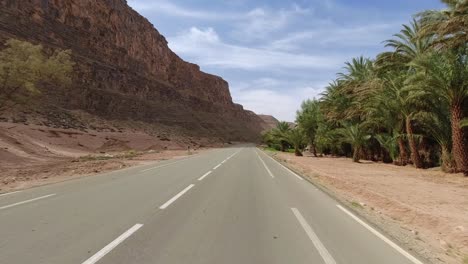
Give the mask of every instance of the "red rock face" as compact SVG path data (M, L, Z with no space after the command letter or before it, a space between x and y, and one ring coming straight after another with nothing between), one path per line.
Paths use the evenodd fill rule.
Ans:
M252 112L243 110L242 106L233 103L227 83L222 78L201 72L197 65L185 62L169 49L165 38L143 17L128 6L125 0L0 0L0 42L10 38L17 38L41 44L48 48L71 49L77 64L74 85L71 89L52 89L45 93L47 103L70 109L80 109L99 116L115 120L133 120L184 127L196 135L205 136L212 135L231 140L255 140L262 129L262 120Z

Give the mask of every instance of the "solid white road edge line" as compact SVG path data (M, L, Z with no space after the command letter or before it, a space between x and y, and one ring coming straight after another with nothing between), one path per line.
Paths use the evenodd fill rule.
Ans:
M274 161L274 162L278 164L290 173L292 174L300 180L304 180L303 178L298 175L290 169L285 166L267 154L260 150L263 153L269 158Z
M160 205L160 209L164 209L166 208L175 201L188 191L193 187L195 186L194 184L190 184L190 185L176 195L161 206Z
M291 208L292 211L296 217L302 227L305 231L308 236L325 262L327 264L336 264L336 262L334 259L322 243L318 237L310 226L304 218L297 208Z
M10 195L17 193L20 193L22 191L14 191L12 192L0 194L0 197Z
M143 224L136 224L117 238L102 249L94 255L84 262L81 264L94 264L97 262L116 247L143 226Z
M403 255L411 261L416 264L423 264L422 262L403 249L392 241L383 235L366 223L349 211L342 206L338 205L336 206L352 218L371 232L379 238L381 239L401 254Z
M205 177L212 173L212 171L210 171L206 173L198 179L198 181L202 181Z
M223 164L221 163L219 164L212 169L215 170L221 166Z
M256 151L257 156L260 160L271 177L274 178L274 176L265 163L257 152Z
M57 195L55 194L50 194L48 195L47 195L39 197L33 199L27 200L20 202L19 202L12 204L0 207L0 211L1 210L13 207L15 206L24 204L32 202L43 199L53 196Z

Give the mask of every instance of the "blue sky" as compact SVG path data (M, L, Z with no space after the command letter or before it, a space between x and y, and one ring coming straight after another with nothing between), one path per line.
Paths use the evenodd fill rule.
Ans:
M402 24L412 20L412 15L425 9L438 9L443 7L438 0L298 0L294 1L278 0L127 0L130 5L147 19L167 38L170 48L185 60L198 64L203 71L221 76L230 83L230 88L234 101L259 114L271 114L281 120L294 121L296 111L304 99L318 97L322 90L342 69L344 62L361 55L372 57L383 50L382 42L400 30Z

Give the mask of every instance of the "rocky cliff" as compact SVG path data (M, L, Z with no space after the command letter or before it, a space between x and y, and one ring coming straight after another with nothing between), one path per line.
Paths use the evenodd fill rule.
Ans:
M263 121L262 127L264 131L267 131L277 127L277 126L279 122L276 118L270 115L258 115Z
M53 105L66 110L82 110L105 119L118 120L131 120L167 126L177 127L194 136L214 136L229 140L253 141L257 139L264 123L255 113L244 110L242 106L232 102L227 82L219 77L201 72L197 65L185 62L169 49L165 38L155 29L151 23L128 6L125 0L0 0L0 42L10 38L16 38L42 44L46 48L71 49L76 65L73 88L67 89L57 87L45 89L43 99L46 105Z

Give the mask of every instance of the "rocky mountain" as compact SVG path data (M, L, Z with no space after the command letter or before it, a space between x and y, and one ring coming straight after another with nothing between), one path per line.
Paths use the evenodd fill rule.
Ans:
M262 126L264 131L270 130L276 127L279 122L276 118L270 115L258 115L263 121L263 126Z
M243 109L241 105L233 103L229 90L228 83L221 78L200 71L199 66L184 61L168 48L168 42L153 26L149 21L130 8L125 0L0 0L0 43L11 37L42 45L48 49L68 49L72 51L76 66L73 87L66 89L58 87L47 87L42 94L43 105L65 110L79 110L107 120L140 121L145 123L175 127L192 136L218 137L227 140L253 141L259 139L259 134L265 125L263 120L254 113Z

